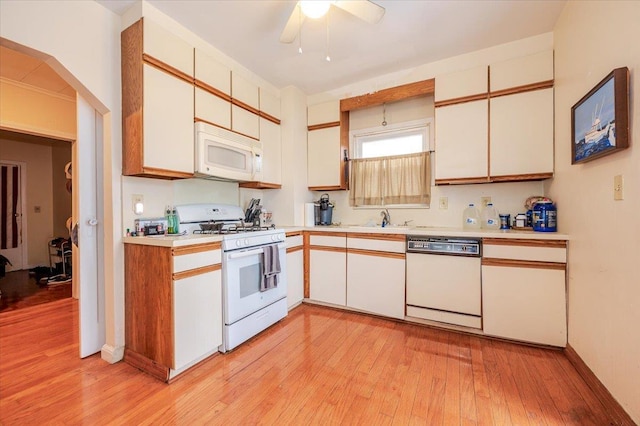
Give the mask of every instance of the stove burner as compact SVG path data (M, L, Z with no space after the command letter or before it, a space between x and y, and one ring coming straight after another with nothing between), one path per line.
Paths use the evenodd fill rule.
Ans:
M193 234L211 234L216 235L233 234L262 231L275 229L275 225L273 224L269 226L261 226L250 223L239 222L233 223L217 222L199 223L200 229L193 230Z

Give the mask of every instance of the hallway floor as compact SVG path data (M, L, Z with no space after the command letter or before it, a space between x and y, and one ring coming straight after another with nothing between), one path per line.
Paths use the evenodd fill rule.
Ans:
M18 309L71 297L72 293L72 284L70 280L64 283L57 283L50 285L44 285L39 283L39 277L29 273L29 270L20 270L6 273L5 277L0 278L0 312Z

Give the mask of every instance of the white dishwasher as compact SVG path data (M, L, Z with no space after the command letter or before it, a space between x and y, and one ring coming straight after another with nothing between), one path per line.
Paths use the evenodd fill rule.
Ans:
M414 236L407 236L406 274L407 286L406 290L407 316L480 329L482 328L481 287L481 239Z

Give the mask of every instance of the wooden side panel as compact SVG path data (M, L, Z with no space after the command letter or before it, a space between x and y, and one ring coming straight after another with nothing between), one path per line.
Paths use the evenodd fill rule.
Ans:
M145 246L132 244L125 244L125 347L151 360L166 366L170 366L174 364L172 346L173 342L172 281L172 266L171 249L166 247Z
M142 173L143 146L141 142L143 137L143 113L142 109L143 95L142 38L142 19L129 27L121 33L121 67L122 89L122 135L123 175L134 175Z

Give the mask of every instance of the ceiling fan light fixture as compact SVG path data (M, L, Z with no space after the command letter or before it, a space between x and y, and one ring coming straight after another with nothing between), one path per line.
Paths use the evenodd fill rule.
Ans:
M301 0L299 3L303 14L308 17L314 19L320 18L326 14L330 7L331 1L317 0Z

